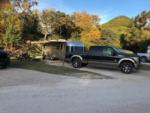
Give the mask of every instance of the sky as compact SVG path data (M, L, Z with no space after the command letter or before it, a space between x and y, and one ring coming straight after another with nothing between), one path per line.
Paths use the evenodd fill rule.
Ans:
M38 7L40 10L47 9L55 9L64 12L68 14L79 11L80 12L85 11L89 13L98 15L101 19L100 23L104 23L108 21L117 16L122 16L122 15L130 17L134 17L135 16L144 10L150 10L150 0L39 0L39 4Z

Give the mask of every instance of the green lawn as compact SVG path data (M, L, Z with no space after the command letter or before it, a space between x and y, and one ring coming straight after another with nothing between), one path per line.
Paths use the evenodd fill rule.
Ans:
M45 62L39 61L12 61L10 65L12 67L17 68L21 68L25 69L34 70L42 72L57 74L66 74L77 73L81 73L85 72L83 71L78 70L65 67L61 66L53 66L43 63Z
M39 61L12 61L10 65L10 67L14 68L18 68L32 70L43 72L48 73L55 74L59 75L72 76L83 78L98 79L104 79L108 78L106 79L110 78L110 77L94 73L85 71L77 70L78 69L69 68L61 66L54 66L43 63L45 62Z

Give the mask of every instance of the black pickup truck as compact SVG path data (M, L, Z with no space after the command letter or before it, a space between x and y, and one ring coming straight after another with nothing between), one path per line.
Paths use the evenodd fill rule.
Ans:
M10 61L10 59L8 53L4 51L4 50L0 48L0 69L5 68L9 65Z
M87 53L75 54L70 57L71 62L73 67L75 68L79 68L83 66L83 65L92 64L96 65L100 64L106 66L115 66L119 68L124 73L128 74L132 72L137 69L138 69L140 62L139 58L138 56L134 54L130 54L125 50L116 48L109 46L91 46L88 52Z

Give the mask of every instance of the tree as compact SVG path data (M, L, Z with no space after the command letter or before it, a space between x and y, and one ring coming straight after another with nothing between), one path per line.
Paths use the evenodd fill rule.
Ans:
M4 18L5 20L5 13L3 12L6 12L7 8L10 7L10 3L9 0L0 0L0 44L1 46L4 45L4 39L3 41L4 37L3 39L5 32L5 26L6 26L5 22Z
M114 34L116 33L109 29L103 29L102 27L101 33L101 37L99 41L98 40L98 44L103 45L107 45L116 47L120 47L120 43L119 36L116 34Z
M100 31L97 27L97 26L94 25L92 26L87 30L82 31L81 34L81 42L85 43L87 47L88 47L97 43L97 41L99 41L101 36L101 32Z
M9 3L10 5L10 1L8 0L0 0L0 9L4 9Z
M5 17L3 12L4 11L0 10L0 45L3 45L3 37L5 32L5 28L4 17Z
M39 32L38 27L39 23L38 12L33 11L29 13L20 13L19 16L23 24L22 33L22 41L25 42L28 40L39 40L42 36L43 35Z
M133 25L133 20L131 18L124 16L118 16L114 18L108 22L102 25L102 40L100 42L102 43L100 44L111 45L118 47L121 47L121 45L123 42L124 41L120 42L121 38L119 38L123 36L123 35L128 33L130 29Z
M44 40L46 40L49 33L50 34L52 32L53 20L55 19L56 15L54 10L43 10L42 14L40 14L40 23L38 24L40 24L39 28L42 34L44 34Z
M69 39L71 36L71 35L75 29L75 26L73 22L72 23L72 18L68 15L67 15L64 13L59 11L51 10L44 10L40 16L40 31L45 35L44 38L46 40L48 35L51 34L52 36L50 37L55 36L57 36L59 38Z
M72 17L73 17L73 21L78 29L79 29L79 32L75 34L79 34L79 33L81 34L77 36L79 37L80 35L80 42L81 41L87 45L85 46L90 46L96 44L98 40L99 40L101 36L100 27L99 20L100 20L98 16L89 14L86 12L78 12L74 13ZM77 38L78 39L79 41L79 38Z
M31 8L37 5L38 5L38 1L36 0L11 0L11 2L12 2L14 6L17 11L26 13L31 12Z
M10 5L6 10L3 10L3 14L4 16L3 15L4 21L4 25L5 23L4 30L5 34L4 35L3 40L5 44L6 48L10 47L12 51L12 49L14 44L17 44L18 42L21 38L21 34L22 24L19 18L19 16L14 9L14 7Z
M150 29L150 11L144 11L142 12L134 18L134 26L139 29L143 29L142 28L146 29Z
M131 51L137 52L142 51L140 52L145 52L146 49L149 44L150 46L150 31L149 26L150 28L149 23L150 25L149 21L150 23L150 11L144 11L141 13L133 19L133 26L128 30L129 31L125 33L120 37L121 45L123 48L133 50Z
M96 25L96 26L99 25L99 20L100 20L98 16L89 14L86 12L75 12L73 15L73 20L76 26L82 29L83 30L89 29L91 26Z
M37 4L38 6L38 1L36 0L11 0L11 2L14 7L16 11L19 15L19 17L21 20L23 25L22 32L22 42L26 42L28 40L39 40L40 36L41 38L41 34L38 30L38 26L39 22L38 17L38 11L34 9L36 8L34 8Z
M80 41L81 36L79 35L81 35L79 30L80 29L76 30L71 34L71 36L70 40L73 41Z
M145 49L146 51L148 45L150 45L150 40L149 42L150 38L150 32L147 30L141 30L135 27L132 27L127 34L122 35L120 39L122 47L125 49L127 49L131 50L135 52L142 51L140 52L145 52Z
M59 11L56 11L56 17L58 18L55 19L54 24L52 27L54 28L54 34L56 34L63 38L64 39L69 39L70 38L72 33L75 31L76 31L76 27L72 20L72 17L71 16Z

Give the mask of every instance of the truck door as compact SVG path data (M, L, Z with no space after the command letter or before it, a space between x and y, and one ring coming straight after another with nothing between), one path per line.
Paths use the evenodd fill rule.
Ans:
M100 46L94 46L90 48L87 58L88 59L88 63L90 64L93 63L91 64L96 64L100 63L100 62L102 59L102 47Z
M101 62L105 65L112 66L113 65L117 65L117 63L119 59L117 55L117 52L111 47L103 47L102 54Z

